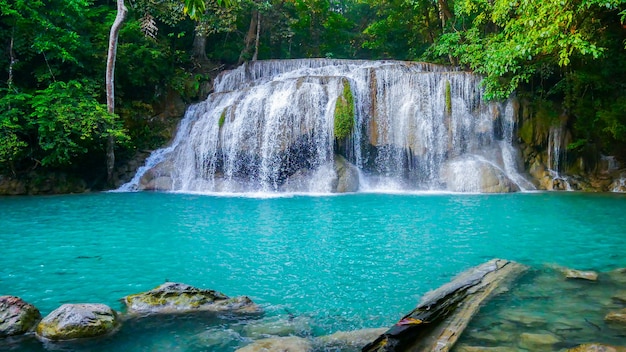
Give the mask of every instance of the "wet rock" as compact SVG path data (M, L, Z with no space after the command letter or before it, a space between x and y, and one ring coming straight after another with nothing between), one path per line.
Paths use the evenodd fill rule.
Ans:
M472 159L455 159L444 165L440 174L441 178L445 181L448 190L455 192L502 193L515 192L520 190L518 186L509 179L505 174L503 170L488 162Z
M528 350L535 351L547 350L553 345L561 341L560 339L554 335L549 333L522 333L520 336L520 347L524 348Z
M291 336L289 337L281 337L258 340L249 345L239 349L235 352L308 352L313 350L312 344L309 340L299 337Z
M609 279L614 282L620 284L626 285L626 268L619 268L621 269L616 269L611 271L607 273Z
M278 318L270 318L248 323L243 329L243 333L248 337L254 338L274 336L303 335L309 334L311 331L310 320L304 317Z
M101 336L109 334L117 330L121 324L118 317L117 313L107 306L103 304L65 304L52 312L41 321L37 326L36 332L38 337L50 340L66 340Z
M502 318L504 319L526 327L539 327L545 325L546 323L545 319L541 317L533 315L529 312L518 311L514 310L505 311Z
M39 320L41 320L41 315L38 309L34 306L15 296L0 296L0 338L10 336L23 334L33 329Z
M173 161L167 160L158 164L146 172L144 174L141 178L138 185L138 190L171 190L172 186L172 181L171 176L173 172Z
M369 329L364 329L353 331L341 331L328 335L320 337L318 339L319 344L329 347L339 346L337 347L346 346L356 348L361 348L370 342L374 340L380 335L389 329L387 328L371 328Z
M626 347L616 346L594 343L590 343L588 344L583 344L573 348L567 350L567 352L626 352Z
M518 350L517 348L500 346L498 347L471 346L465 345L459 345L453 350L456 352L517 352Z
M604 320L611 323L616 323L626 325L626 308L625 308L618 311L610 312L605 316Z
M626 290L622 291L620 291L616 293L616 294L612 296L612 300L619 303L624 304L626 304Z
M578 279L592 281L597 281L598 277L598 273L593 271L584 271L566 268L560 268L560 270L567 279Z
M359 176L358 169L344 158L339 155L335 155L334 166L337 177L333 182L333 192L340 193L350 192L354 192L358 191L359 187Z
M194 336L193 341L195 344L204 348L218 348L222 349L227 346L234 342L243 340L243 337L235 331L231 329L223 329L217 328L208 330Z
M129 313L181 313L199 311L212 311L216 312L229 311L244 313L254 313L259 311L259 307L250 300L250 298L243 296L231 298L217 291L201 289L181 283L167 282L152 290L137 294L126 296L123 300Z

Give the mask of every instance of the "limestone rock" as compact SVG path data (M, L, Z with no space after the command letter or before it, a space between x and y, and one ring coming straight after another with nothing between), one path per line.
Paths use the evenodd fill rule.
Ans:
M567 352L626 352L626 347L616 346L594 343L590 343L588 344L583 344L573 348L567 350Z
M64 304L52 312L39 323L36 330L38 337L50 340L67 340L81 338L86 338L106 335L117 330L121 324L118 317L117 313L107 306L103 304Z
M41 315L38 309L34 306L24 301L20 298L15 296L0 296L0 338L4 337L23 334L31 330L37 323L41 319Z
M273 336L303 335L310 334L311 328L309 319L302 316L298 317L288 318L283 318L277 317L264 319L248 323L243 330L244 334L248 337L255 338Z
M227 311L232 311L244 313L253 313L259 311L259 307L250 300L250 298L243 296L231 298L217 291L201 289L181 283L167 282L152 290L145 292L124 297L123 301L126 304L128 313L181 313L199 311L212 311L216 312Z
M344 158L339 155L335 155L334 166L337 176L333 183L333 192L339 193L354 192L358 191L359 187L359 176L358 169Z
M389 329L387 328L370 328L368 329L364 329L353 331L341 331L328 335L320 337L318 340L321 344L328 346L347 346L357 348L361 348L370 342L374 340L380 335Z
M456 347L455 347L454 351L457 352L516 352L519 350L518 349L511 347L498 346L498 347L471 346L466 345L460 345Z
M609 272L608 275L609 279L614 282L619 284L626 285L626 268L619 268L621 269L616 269Z
M503 170L488 162L474 159L456 159L447 163L442 169L440 175L445 182L449 191L457 192L503 193L515 192L520 190L518 186L511 180L506 175Z
M299 337L291 336L289 337L281 337L258 340L249 345L239 349L235 352L308 352L313 350L312 344L309 340Z
M138 187L139 190L159 190L166 191L172 189L172 179L171 177L173 169L173 161L168 160L158 164L151 169L144 173L139 182Z
M616 294L612 296L612 299L617 302L624 304L626 304L626 290L623 290L616 293Z
M566 268L562 268L561 271L565 276L568 279L579 279L593 281L597 281L598 277L598 273L593 271L584 271Z
M610 312L604 317L605 321L613 323L624 324L626 325L626 308L625 308L618 311Z
M522 333L520 336L520 347L524 348L531 351L536 351L547 350L551 346L561 341L554 335L550 333Z

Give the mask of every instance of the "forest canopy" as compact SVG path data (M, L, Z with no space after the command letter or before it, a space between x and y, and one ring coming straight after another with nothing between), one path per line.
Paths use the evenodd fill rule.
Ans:
M136 150L156 148L167 140L167 121L157 118L166 101L175 95L187 103L206 97L211 79L219 71L252 60L316 57L362 59L423 60L456 66L483 75L488 99L503 99L514 93L553 120L567 114L574 130L574 142L568 147L574 152L612 154L624 159L626 138L626 0L316 0L143 0L125 1L129 11L119 36L115 82L116 114L107 113L104 80L109 30L116 14L115 3L110 1L78 0L0 0L0 44L3 50L0 64L0 173L17 174L38 168L104 173L105 143L110 136L115 136L119 163L131 157Z

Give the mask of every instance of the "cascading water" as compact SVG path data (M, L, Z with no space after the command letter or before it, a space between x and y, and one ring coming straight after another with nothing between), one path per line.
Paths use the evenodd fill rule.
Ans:
M548 168L553 180L553 187L559 189L572 190L571 186L566 176L561 175L561 166L566 157L566 132L565 123L560 123L559 125L550 127L548 138Z
M300 60L256 61L224 73L216 79L213 93L205 101L190 108L182 122L172 145L153 154L131 182L123 186L122 190L159 189L190 192L315 192L435 190L474 192L502 192L534 188L518 172L516 151L512 144L515 117L511 102L486 104L479 87L480 77L441 66L412 62L304 59ZM354 127L346 138L336 138L334 130L337 100L344 98L348 86L354 102Z

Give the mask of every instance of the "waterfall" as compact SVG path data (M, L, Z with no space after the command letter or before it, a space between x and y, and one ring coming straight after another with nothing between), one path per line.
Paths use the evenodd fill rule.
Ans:
M512 142L516 116L511 102L488 103L483 100L480 77L443 66L414 62L313 59L254 61L223 73L215 80L214 91L205 101L190 107L171 145L153 153L131 182L122 186L122 190L157 189L191 192L285 192L404 191L429 190L475 192L501 192L532 189L532 184L519 174L517 152ZM346 138L336 138L334 128L337 102L344 98L344 87L348 87L354 103L353 129Z
M553 182L553 189L562 189L570 191L573 190L567 177L567 176L561 174L562 170L562 164L566 159L566 130L565 123L561 122L558 125L550 127L548 138L548 171L550 172Z

